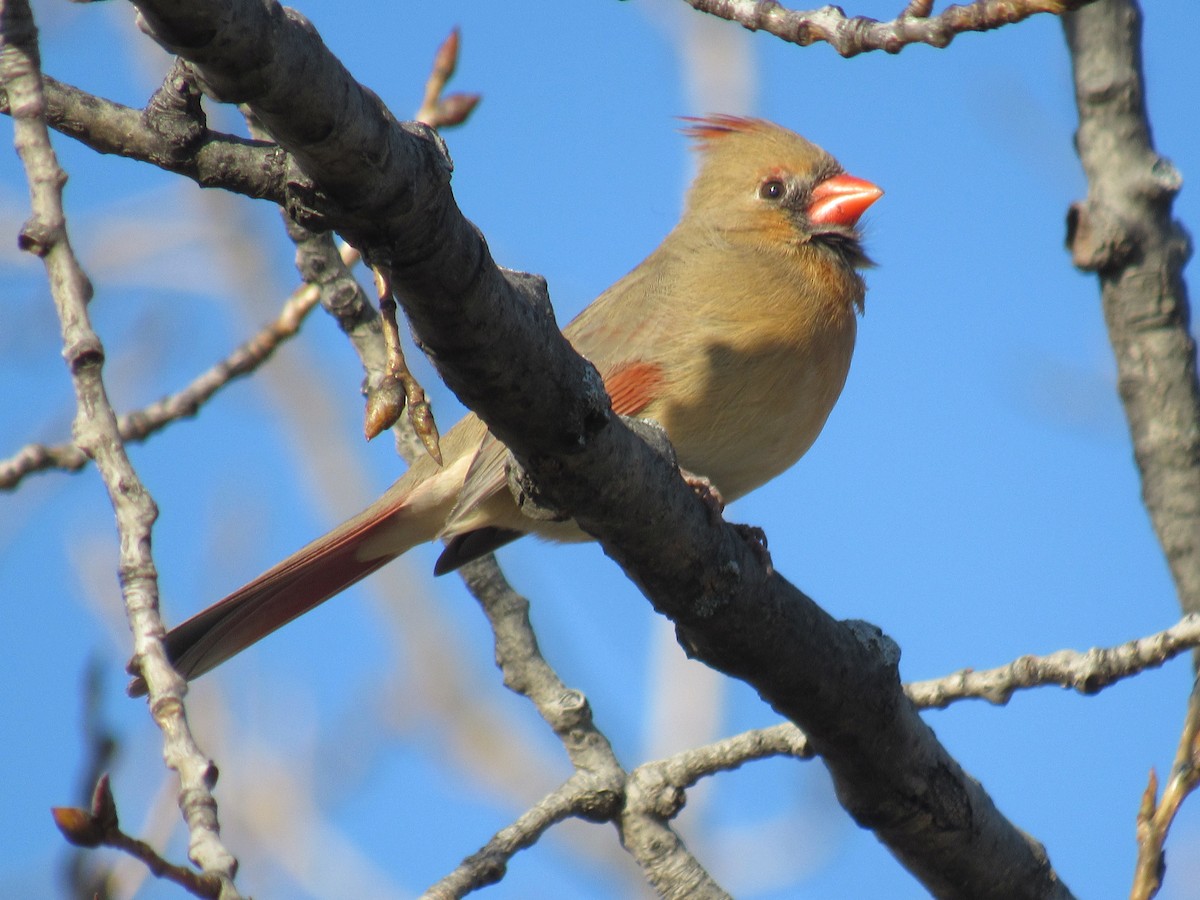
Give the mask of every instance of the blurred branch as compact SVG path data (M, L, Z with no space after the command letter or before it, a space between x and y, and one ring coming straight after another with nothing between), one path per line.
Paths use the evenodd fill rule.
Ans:
M1154 149L1147 115L1141 57L1141 15L1132 0L1104 0L1063 19L1071 53L1080 123L1075 143L1088 180L1088 198L1071 206L1067 222L1067 242L1076 265L1099 276L1104 314L1117 365L1118 385L1141 478L1143 499L1170 568L1183 612L1200 612L1200 385L1197 380L1196 345L1189 332L1190 308L1182 271L1193 250L1189 234L1172 216L1172 203L1183 182L1180 173Z
M103 779L107 785L106 773L113 763L119 745L103 714L102 703L105 667L95 658L86 664L83 681L83 700L81 730L85 754L82 771L80 795L95 801L97 788ZM111 888L111 865L105 861L96 866L96 856L80 848L71 852L67 866L67 880L72 896L104 900L115 896Z
M87 306L93 291L69 244L61 191L67 179L50 145L41 82L36 28L26 0L5 0L0 7L0 78L6 86L14 121L15 143L29 180L32 216L22 229L18 244L43 259L62 328L63 350L78 401L73 433L80 448L94 460L109 493L116 517L120 546L119 575L135 645L135 660L150 689L151 712L163 735L163 757L180 778L180 806L189 827L189 856L221 889L222 898L238 896L232 884L237 862L220 841L216 802L211 793L217 770L192 739L183 704L184 682L169 665L162 644L163 627L158 611L157 574L151 553L151 530L158 510L127 457L102 378L104 349L89 320Z
M1196 345L1189 331L1191 315L1183 269L1193 250L1189 233L1172 216L1174 199L1183 184L1180 172L1154 149L1147 112L1141 53L1141 12L1134 0L1105 0L1063 18L1071 54L1079 119L1075 144L1088 180L1088 198L1071 206L1067 219L1067 245L1078 268L1098 274L1105 319L1117 366L1119 392L1126 416L1142 486L1142 497L1171 572L1183 612L1200 613L1200 385L1197 378ZM1156 803L1157 779L1153 771L1138 815L1138 857L1131 897L1148 898L1158 893L1165 867L1163 844L1178 807L1197 784L1197 730L1200 725L1200 686L1194 686L1172 775L1160 803Z
M306 284L296 289L285 302L278 316L224 359L198 376L183 389L139 410L120 416L116 423L121 439L126 442L140 442L177 420L194 416L211 397L235 379L252 373L270 357L280 345L295 335L303 321L319 300L320 294L317 286ZM76 471L87 465L88 456L78 444L70 442L55 445L29 444L7 460L0 460L0 489L14 489L26 475L49 469ZM357 258L357 253L347 246L341 253L348 265Z
M1171 773L1160 801L1157 796L1158 781L1155 771L1151 769L1148 783L1137 818L1137 838L1139 849L1130 900L1148 900L1159 892L1166 867L1164 844L1172 823L1183 801L1200 783L1200 680L1196 680L1190 695L1181 736Z
M936 16L929 16L934 0L912 0L897 19L885 23L866 17L847 17L840 7L832 5L809 11L796 11L785 8L774 0L683 0L699 11L738 23L752 31L764 31L803 47L818 42L827 42L844 58L879 49L893 54L916 42L944 49L959 33L991 30L1020 21L1038 13L1060 14L1090 3L1095 0L981 0L961 5L952 5Z

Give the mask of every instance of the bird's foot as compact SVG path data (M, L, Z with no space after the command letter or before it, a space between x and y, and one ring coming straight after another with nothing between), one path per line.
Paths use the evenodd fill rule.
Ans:
M725 502L719 490L708 478L693 473L681 468L680 472L685 482L703 503L709 515L710 523L720 520L725 506Z
M732 524L732 527L749 547L769 576L774 572L772 559L768 550L768 540L765 531L757 526L742 524Z

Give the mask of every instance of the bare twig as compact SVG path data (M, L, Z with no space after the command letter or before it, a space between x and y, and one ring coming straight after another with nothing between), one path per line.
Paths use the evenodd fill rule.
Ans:
M381 317L382 332L386 354L386 368L379 380L368 380L367 403L364 430L368 441L397 423L404 408L408 409L410 426L424 448L440 465L441 457L438 431L423 389L409 370L401 346L390 274L382 267L373 267ZM438 48L424 90L422 102L413 119L436 130L463 124L481 100L480 94L454 94L443 97L443 90L456 71L460 46L460 31L455 27Z
M595 798L594 789L582 773L577 772L573 777L522 814L515 822L499 831L478 851L465 859L451 872L421 894L422 900L449 900L462 897L473 891L498 882L504 877L508 862L516 853L533 845L550 827L570 817L585 815Z
M116 515L120 546L119 574L139 667L150 687L151 711L164 736L164 758L180 776L180 805L190 831L189 857L220 885L222 897L237 897L232 881L237 862L221 842L212 788L217 772L191 736L182 699L187 686L169 666L162 644L163 627L158 612L157 574L150 550L150 533L158 510L128 459L102 378L103 346L90 324L87 309L92 289L69 244L61 192L66 179L49 142L35 28L27 0L4 0L0 5L0 79L5 83L13 115L16 147L26 169L30 190L32 215L20 233L19 246L43 259L62 326L63 350L78 401L73 433L79 447L94 460L107 488Z
M921 708L944 708L953 702L964 699L982 699L995 704L1006 704L1016 690L1055 685L1072 688L1083 694L1093 694L1118 681L1160 666L1177 655L1200 646L1200 614L1191 614L1164 631L1109 648L1094 648L1085 652L1064 650L1042 656L1025 655L1001 667L979 671L967 669L936 679L909 684L906 689L911 699Z
M382 267L374 267L373 272L378 297L386 355L387 368L382 380L368 396L364 429L366 438L370 440L395 424L406 408L412 429L420 439L426 451L440 466L442 462L438 430L423 389L409 369L403 352L397 318L397 307L390 276Z
M717 898L727 896L684 845L668 823L682 805L682 795L675 806L645 801L651 790L629 793L634 783L621 766L606 736L596 727L585 695L566 686L541 654L529 617L529 601L510 587L491 555L465 565L461 571L466 586L482 607L495 634L495 658L509 689L528 698L561 740L577 774L546 800L571 798L560 818L572 815L595 821L615 821L624 847L638 863L649 882L664 896ZM468 872L473 880L489 875L497 864L532 843L540 833L532 831L545 818L541 815L522 819L494 837L485 848L468 858L440 884L465 884ZM528 840L518 841L517 836L528 836Z
M300 326L319 299L318 287L306 284L298 288L285 302L278 316L224 359L198 376L183 389L141 409L121 416L117 423L121 439L126 442L140 442L178 420L195 416L206 402L220 390L236 379L254 372L284 343L298 332ZM32 444L25 446L9 459L0 461L0 489L13 489L29 474L50 469L76 471L87 465L88 457L76 443L66 442L57 445ZM346 247L342 254L348 262L357 258L357 252Z
M463 124L482 98L479 94L457 93L443 96L443 90L456 70L460 44L460 32L456 27L437 50L431 71L425 87L422 103L414 118L436 129L443 129Z
M112 795L108 774L103 774L95 785L90 809L71 807L58 807L51 810L55 823L67 842L82 848L109 847L120 850L140 860L155 876L175 882L196 896L204 898L227 897L222 892L222 880L216 875L195 872L188 868L165 860L149 844L121 832L116 806Z
M429 891L428 897L461 896L458 890L473 890L499 877L510 856L532 844L553 821L604 808L596 792L624 792L619 821L627 846L649 817L660 829L653 842L660 852L679 840L667 824L685 805L684 791L703 779L759 759L780 756L811 760L816 754L806 734L790 722L752 730L641 765L625 775L602 733L593 726L585 698L563 685L541 655L528 620L528 602L509 587L490 556L463 568L464 581L484 608L497 639L496 656L509 688L529 698L560 736L578 771L609 772L609 785L572 780L543 800L536 814L521 817ZM922 709L943 708L964 699L984 699L997 704L1006 703L1015 691L1050 686L1071 687L1084 694L1094 694L1119 681L1158 666L1200 644L1200 615L1190 615L1168 629L1124 644L1082 652L1065 650L1043 656L1027 655L989 671L966 670L906 686L912 701ZM680 874L682 868L665 864L652 870ZM1164 801L1183 799L1177 787ZM680 843L677 851L685 859L694 859ZM669 893L678 882L655 885ZM706 888L720 891L713 882Z
M933 0L913 0L898 19L886 23L864 17L847 17L839 6L827 6L809 11L791 11L774 0L683 0L697 10L738 23L752 31L762 30L803 47L820 41L828 43L842 56L849 57L865 52L880 50L896 54L909 44L920 43L940 48L947 46L957 34L990 30L1014 23L1039 13L1064 13L1094 0L980 0L962 5L952 5L936 16L928 17Z
M1200 680L1196 680L1190 695L1181 736L1170 775L1160 801L1157 797L1158 779L1152 768L1137 818L1137 838L1139 849L1130 900L1148 900L1156 895L1160 889L1166 866L1163 848L1172 823L1183 801L1200 783Z

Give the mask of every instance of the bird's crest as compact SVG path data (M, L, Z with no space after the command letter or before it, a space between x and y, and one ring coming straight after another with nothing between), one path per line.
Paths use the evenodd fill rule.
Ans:
M686 124L681 130L687 136L697 141L699 148L704 149L713 143L731 134L763 133L778 129L778 126L761 119L725 114L712 114L704 117L680 117Z

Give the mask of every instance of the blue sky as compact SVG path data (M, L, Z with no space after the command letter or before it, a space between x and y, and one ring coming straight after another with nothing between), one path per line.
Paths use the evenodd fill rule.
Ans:
M1167 627L1178 617L1173 588L1142 506L1093 278L1074 271L1062 246L1066 208L1087 189L1071 144L1076 115L1061 24L1048 15L990 34L961 36L945 51L922 47L843 60L826 46L800 48L726 24L697 32L700 16L673 2L341 4L318 0L298 4L353 73L403 116L416 109L432 51L454 24L464 32L457 88L486 96L469 126L447 133L459 206L483 230L499 263L546 275L560 323L641 260L675 222L692 163L673 116L718 111L763 115L803 133L888 192L865 219L875 260L851 378L821 438L796 468L728 509L726 517L765 528L777 568L838 617L872 620L900 642L907 681L1001 664L1023 654L1117 643ZM190 706L199 741L219 761L225 838L242 860L242 889L260 896L415 896L569 774L563 753L532 711L501 687L481 614L453 576L432 580L433 547L419 550L195 685ZM168 839L149 812L164 789L159 741L143 705L122 696L129 641L120 619L111 510L96 474L35 476L0 500L0 765L9 773L0 820L0 895L57 897L64 848L46 810L78 801L82 672L91 658L103 666L102 714L122 745L111 772L124 823L184 856L177 813ZM317 314L266 375L231 387L201 413L131 452L162 513L154 537L166 617L180 622L383 491L401 469L386 439L362 444L358 364L331 320ZM132 162L103 159L61 137L72 239L98 290L91 310L107 349L109 387L122 411L177 389L264 323L295 283L290 248L270 207L210 193ZM1170 765L1191 677L1183 660L1087 699L1053 688L1018 695L1006 709L966 702L927 718L944 742L1017 824L1042 840L1063 879L1083 898L1127 893L1134 857L1134 817L1149 767ZM596 547L553 547L525 540L500 553L512 581L530 597L543 650L570 686L584 691L626 766L775 719L750 690L681 659L666 626ZM693 790L679 830L724 886L741 898L917 898L925 892L835 805L821 765L782 760L752 765ZM68 436L73 401L40 265L14 249L28 203L14 153L0 156L0 214L10 239L0 249L0 456ZM35 3L48 73L124 103L142 105L170 60L135 33L130 6ZM1181 25L1196 16L1187 0L1166 0L1149 7L1144 59L1156 143L1188 178L1200 171L1196 56ZM629 897L637 876L607 827L572 825L513 860L509 877L487 897ZM1169 841L1166 899L1200 898L1200 812L1192 801ZM425 381L444 432L462 410L426 369ZM1195 230L1200 214L1194 187L1186 181L1175 214ZM863 0L850 11L889 19L897 5ZM264 832L290 841L292 853L263 843ZM143 896L178 896L172 888L149 886Z

